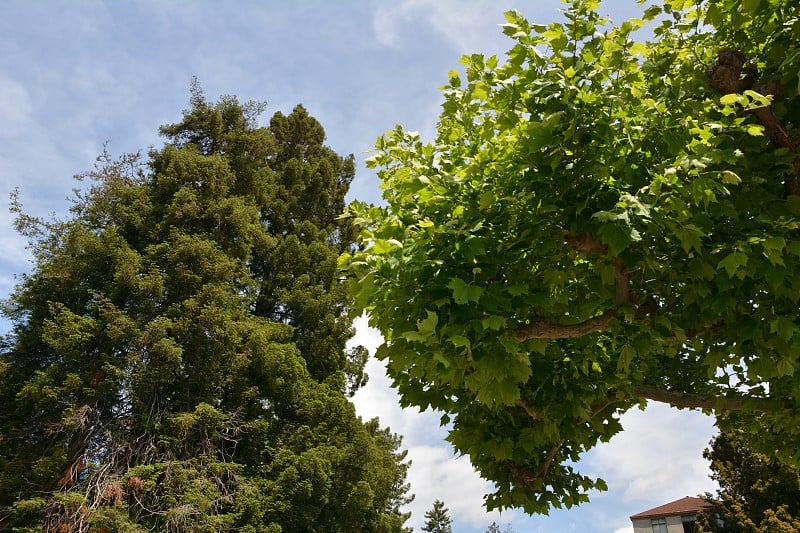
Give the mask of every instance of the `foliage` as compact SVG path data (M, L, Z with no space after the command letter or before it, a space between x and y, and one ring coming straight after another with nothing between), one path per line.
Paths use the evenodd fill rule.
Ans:
M486 500L488 508L520 507L536 513L588 501L588 491L606 489L605 482L575 470L583 453L621 431L620 414L648 399L709 411L740 411L742 419L759 415L762 429L752 430L753 446L793 463L800 461L798 402L800 395L800 279L800 200L798 196L797 119L800 115L800 4L792 0L670 0L644 8L642 17L615 25L599 14L597 0L573 0L560 23L534 24L517 12L507 12L503 32L514 41L505 62L478 54L462 57L465 75L451 70L435 139L425 142L400 126L379 138L370 165L379 169L385 207L353 202L349 213L361 229L362 249L342 258L357 302L386 339L379 351L403 403L443 411L442 424L451 423L448 440L497 488ZM636 36L653 31L649 42L635 41Z
M425 513L426 522L421 530L430 533L452 533L452 521L449 515L449 511L445 506L444 502L437 499L433 503L432 509Z
M708 500L715 504L715 514L708 513L697 517L704 531L716 531L726 533L771 533L800 531L800 469L783 464L772 456L753 451L748 442L749 438L743 431L732 430L718 434L711 442L702 455L711 462L712 478L721 485L716 496L707 495Z
M500 526L495 522L492 522L492 523L487 530L486 533L513 533L513 530L510 525L507 525L506 528L501 530Z
M373 421L362 423L345 395L364 383L363 350L345 351L350 333L347 288L339 279L336 258L353 244L352 224L339 218L354 170L353 157L343 158L324 145L323 127L299 105L290 115L275 114L266 128L256 123L264 106L227 97L210 104L196 85L182 121L160 129L169 142L146 156L101 157L95 170L84 175L92 184L75 198L68 220L42 222L23 213L17 204L18 229L30 239L35 264L4 307L14 326L0 352L0 400L0 529L64 531L402 531L407 516L398 509L408 501L404 457L399 438Z

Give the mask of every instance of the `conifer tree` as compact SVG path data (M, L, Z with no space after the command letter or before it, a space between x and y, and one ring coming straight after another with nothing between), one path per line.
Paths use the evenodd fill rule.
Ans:
M421 530L430 533L452 533L452 521L449 515L449 512L444 503L440 500L436 499L433 503L432 509L425 513L426 522Z
M160 128L168 143L145 156L101 157L95 169L84 176L93 183L75 199L68 219L48 222L27 216L16 203L17 229L29 238L35 263L4 307L14 327L1 344L0 369L0 529L23 531L404 531L401 506L409 500L400 438L374 421L361 422L345 395L364 383L364 350L344 350L351 333L346 288L337 277L336 257L354 241L350 224L337 218L354 171L353 157L343 158L324 145L323 127L299 105L289 116L276 112L267 128L256 124L264 105L227 97L210 104L196 83L182 121Z
M719 483L720 487L715 498L707 493L707 499L716 506L714 512L699 515L698 520L703 530L724 533L764 533L800 531L800 470L782 463L774 457L755 451L750 444L744 431L730 430L716 435L702 455L710 461L711 477Z

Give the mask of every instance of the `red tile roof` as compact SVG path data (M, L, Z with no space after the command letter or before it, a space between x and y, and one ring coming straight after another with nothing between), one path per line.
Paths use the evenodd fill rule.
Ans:
M712 505L705 500L700 498L688 496L631 516L630 519L653 518L686 514L691 514L705 511L713 507Z

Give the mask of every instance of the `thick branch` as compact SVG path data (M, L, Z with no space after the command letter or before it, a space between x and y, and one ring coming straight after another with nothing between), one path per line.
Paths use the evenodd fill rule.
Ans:
M543 482L556 455L563 445L565 441L562 439L551 447L546 454L545 459L540 468L536 471L511 464L510 467L512 473L519 483L536 491L536 485L537 481ZM621 400L615 396L611 396L593 408L588 418L596 416L608 406ZM534 411L521 399L516 401L516 405L522 407L531 419L535 421L544 421L543 417ZM580 420L575 423L580 423L584 420Z
M711 395L693 394L666 390L651 386L642 385L633 387L634 394L638 397L669 404L674 407L681 409L688 408L694 408L714 410L725 410L736 411L746 409L762 412L772 411L774 407L768 400L760 398L751 398L745 397L729 398Z
M580 323L567 325L553 323L547 320L539 318L533 319L530 324L521 328L517 332L517 340L521 342L531 339L558 339L579 337L600 331L606 328L617 315L615 311L607 311L603 314ZM574 235L567 235L566 239L577 252L586 255L595 255L607 253L607 245L600 243L591 233L581 233ZM620 258L614 258L615 272L615 304L630 304L630 273Z
M765 81L755 82L756 70L748 64L747 58L739 51L723 50L718 55L716 64L708 70L708 79L713 89L722 94L740 94L749 89L753 89L766 96L778 96L782 94L783 88L779 83L772 81ZM770 105L753 110L754 115L765 129L765 134L776 144L781 147L786 148L795 155L794 166L794 176L786 179L784 183L786 195L800 195L800 186L798 186L798 176L800 176L800 160L797 156L798 150L796 144L779 122Z
M611 311L577 324L566 325L553 323L543 319L533 319L530 324L517 330L517 339L520 343L530 339L559 339L580 337L603 330L616 316L616 312Z
M564 442L563 439L549 449L546 455L545 460L541 467L536 471L516 465L512 463L509 467L514 477L520 485L536 492L543 492L544 480L546 477L551 464ZM537 487L537 482L541 482L541 487Z
M630 303L630 272L626 269L624 264L618 256L614 261L615 269L615 304L623 304Z
M516 405L522 407L526 412L531 419L535 421L543 421L543 417L542 417L537 413L532 410L521 398L516 401Z
M566 237L566 241L579 253L590 256L602 255L608 252L608 246L598 241L591 233L583 232L584 233L572 234L568 234Z

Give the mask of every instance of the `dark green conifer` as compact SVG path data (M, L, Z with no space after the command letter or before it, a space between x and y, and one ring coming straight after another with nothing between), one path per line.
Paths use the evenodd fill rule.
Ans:
M437 499L433 503L432 509L426 512L425 514L426 522L421 530L430 533L452 533L452 521L449 515L449 512L442 501Z
M782 463L776 457L761 453L753 449L746 432L735 430L722 431L711 440L710 447L704 451L703 457L710 461L711 477L719 483L720 487L716 495L706 494L708 501L714 504L714 511L698 515L700 531L726 533L787 533L800 531L800 470Z
M227 97L210 104L195 83L184 119L160 129L169 142L146 156L101 157L95 170L85 175L93 184L76 198L66 221L42 221L26 216L17 205L18 229L30 239L35 268L23 278L4 308L14 327L3 343L0 362L0 529L71 531L402 531L407 516L398 509L408 501L400 439L373 421L362 423L345 395L364 383L363 350L346 351L345 343L351 335L346 288L337 277L336 258L354 242L350 223L339 218L354 170L353 157L343 158L324 145L323 127L299 105L290 115L275 114L268 128L255 123L264 106Z

